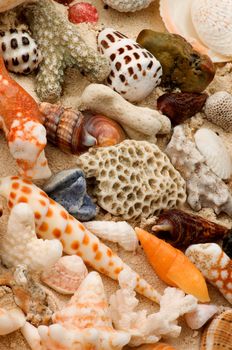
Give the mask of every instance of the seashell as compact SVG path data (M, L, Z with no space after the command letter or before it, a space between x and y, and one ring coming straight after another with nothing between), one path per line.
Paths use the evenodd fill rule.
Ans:
M41 271L55 264L62 255L63 246L57 239L49 240L38 239L35 232L35 220L33 212L27 203L18 203L12 210L8 222L7 232L3 237L1 241L1 249L0 247L2 262L8 267L16 267L17 265L24 264L32 271ZM24 190L27 190L26 185Z
M91 221L83 224L90 231L100 238L106 240L117 243L121 246L128 251L135 251L138 245L138 241L137 236L134 230L127 222L123 221L119 222L107 221Z
M157 107L159 111L166 115L170 118L173 125L181 124L186 120L202 110L203 107L208 96L206 93L201 94L197 93L166 93L158 98L157 103Z
M49 286L49 287L62 294L74 294L77 289L78 289L80 285L87 275L88 271L83 261L79 256L75 255L65 256L61 257L57 263L52 267L44 271L41 276L41 280Z
M41 103L39 107L44 119L44 123L47 133L48 140L63 151L69 153L78 154L86 150L90 147L95 146L100 147L118 144L125 139L125 134L121 127L114 121L104 116L98 114L94 115L87 113L85 118L82 112L77 112L71 109L63 107L59 105L53 105L49 103Z
M205 45L217 53L227 56L232 56L232 4L231 0L200 0L192 0L191 8L192 22L197 33L204 45Z
M181 0L160 0L160 14L167 30L171 33L179 34L187 40L193 47L197 51L210 57L213 62L226 62L230 60L229 56L225 56L220 52L216 52L204 44L198 34L198 26L197 22L200 22L201 31L203 27L208 29L204 34L204 35L208 36L211 31L212 37L214 42L215 38L218 44L219 37L221 42L219 45L221 48L223 46L224 39L223 34L227 31L226 36L229 35L229 26L226 30L224 23L224 18L231 16L229 13L223 18L217 11L216 7L221 7L224 13L225 3L228 4L230 0L221 2L216 0L212 1L208 1L209 6L208 10L209 16L205 17L203 8L207 5L207 1L203 0L201 1L185 0L184 2ZM216 30L222 28L222 31L215 36ZM214 29L214 23L217 17L218 22L215 26L215 32ZM197 7L203 9L197 13Z
M188 92L199 93L205 90L213 79L215 74L215 69L214 65L209 57L201 54L193 49L193 47L181 36L173 34L157 32L150 30L142 30L137 37L137 42L145 48L159 60L163 71L161 84L167 87L174 88L178 88L183 92Z
M226 310L219 315L215 317L209 325L204 331L201 339L201 343L200 350L223 350L221 349L229 350L231 349L232 339L232 310Z
M154 344L144 345L136 349L139 350L175 350L175 348L168 344L162 343L156 343L158 344Z
M130 336L127 332L117 331L112 327L112 321L104 288L100 275L96 272L91 272L86 277L67 305L53 315L53 323L50 327L45 326L41 326L37 329L27 324L22 330L25 337L29 344L36 346L39 342L43 349L55 350L59 349L66 350L88 350L92 349L97 350L120 350L129 343ZM33 346L33 350L38 349Z
M142 229L136 228L135 230L139 240L147 257L149 262L160 279L170 286L181 288L186 294L191 294L200 301L204 303L210 300L205 279L199 270L183 253L183 252L173 247L169 244Z
M120 12L133 12L138 11L142 9L146 8L150 5L153 0L103 0L104 3L116 10Z
M187 313L184 315L185 319L186 322L189 327L194 330L197 330L204 326L218 311L218 307L215 305L198 304L197 307L197 309L189 313Z
M219 178L224 179L229 179L232 173L232 161L230 155L225 146L221 138L215 133L211 129L201 128L195 133L194 137L197 147L205 159L206 163L209 167Z
M4 60L6 66L8 70L15 73L28 74L37 69L39 65L42 60L42 56L40 51L36 43L28 31L15 28L13 28L8 31L0 31L0 53Z
M111 28L107 28L100 32L98 39L98 45L102 53L110 60L111 66L111 72L107 79L107 85L124 97L127 101L134 102L140 101L147 97L160 82L162 74L162 69L160 64L154 56L135 42L119 32Z
M27 1L25 0L0 0L0 12L4 12L17 6Z
M191 260L202 273L208 281L218 289L232 305L232 291L231 286L232 266L232 262L230 258L224 253L220 246L215 243L206 243L204 244L200 244L192 245L187 249L185 253L187 257Z
M80 169L68 169L60 172L51 177L48 181L43 187L45 192L48 193L51 198L62 205L67 211L81 221L87 221L95 218L96 214L96 206L93 202L91 198L87 193L86 186L86 182L84 174Z
M225 91L219 91L209 97L206 102L204 111L207 119L213 123L219 126L225 130L225 131L230 132L232 131L232 95Z
M176 247L187 247L194 243L201 243L214 242L221 239L225 238L231 232L228 228L215 223L199 216L190 214L181 210L176 209L172 209L163 211L159 216L155 226L151 227L157 237L163 239L169 243Z
M223 239L223 243L222 247L224 252L232 259L232 234L231 232L228 236Z
M34 212L36 227L36 232L39 237L45 239L52 239L56 238L60 240L63 246L64 253L71 255L75 254L81 256L86 264L117 281L120 272L129 266L115 253L107 246L101 242L95 235L90 232L77 220L66 211L60 204L49 198L47 194L31 182L16 176L0 178L0 196L3 196L8 202L9 209L11 209L17 204L21 202L27 202ZM149 283L136 274L137 278L136 291L159 304L160 295ZM23 191L26 185L27 191ZM172 172L175 173L173 168Z

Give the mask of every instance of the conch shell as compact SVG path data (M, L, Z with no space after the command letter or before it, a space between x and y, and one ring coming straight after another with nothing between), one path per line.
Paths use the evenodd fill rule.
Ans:
M35 338L34 345L40 337L41 347L32 347L33 350L55 350L59 349L66 350L87 350L91 349L98 350L120 350L130 341L130 335L126 332L113 330L113 328L103 284L100 275L95 272L91 272L82 283L77 291L68 303L62 310L55 313L53 317L53 325L49 326L40 326L37 333L36 328L28 327L23 327L23 333L31 346L33 342Z
M40 104L40 110L43 116L44 125L47 132L47 137L49 141L65 152L76 154L87 151L89 147L95 146L98 147L111 146L121 142L126 138L125 134L121 127L114 121L100 114L93 114L85 112L81 113L68 108L65 108L59 105L55 105L45 102Z

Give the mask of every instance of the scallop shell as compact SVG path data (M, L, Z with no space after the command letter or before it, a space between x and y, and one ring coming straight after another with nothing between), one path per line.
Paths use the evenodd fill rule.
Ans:
M174 33L183 36L194 48L196 50L203 54L207 54L211 58L213 62L226 62L232 60L232 58L219 53L217 53L204 44L199 37L195 28L192 21L191 14L192 0L160 0L160 14L167 29L170 33ZM208 3L214 2L221 3L221 1L215 0L209 0ZM195 2L201 5L204 0L196 0ZM226 0L227 3L231 0ZM221 41L223 42L223 37Z
M107 79L107 85L120 94L127 100L131 102L136 102L142 100L147 97L160 82L162 73L162 68L159 61L149 52L138 44L121 33L111 28L107 28L100 32L98 39L98 46L102 53L110 60L111 68L111 72Z
M203 333L201 341L201 345L200 350L221 350L223 349L228 350L232 349L232 310L228 310L223 312L219 315L213 319L209 326L207 327Z
M191 13L192 21L198 35L203 43L213 51L226 56L232 56L232 0L193 0L191 7Z
M77 289L78 289L80 285L87 275L88 271L83 261L80 257L75 255L70 255L72 256L67 256L61 257L57 263L51 268L43 272L41 276L41 280L50 287L56 291L62 294L74 294Z
M210 168L218 177L222 179L227 179L231 177L232 171L232 161L230 155L227 150L221 138L217 134L210 130L205 128L200 128L194 136L197 148L205 158L206 163Z

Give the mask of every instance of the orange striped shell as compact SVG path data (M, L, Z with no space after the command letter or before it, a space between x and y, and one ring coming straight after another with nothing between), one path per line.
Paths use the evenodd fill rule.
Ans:
M158 344L146 345L142 346L137 349L139 350L177 350L170 345L165 343L156 343Z

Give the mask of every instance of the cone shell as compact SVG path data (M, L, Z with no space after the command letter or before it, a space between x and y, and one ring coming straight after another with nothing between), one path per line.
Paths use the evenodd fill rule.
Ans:
M87 275L88 271L82 259L79 256L74 255L68 256L61 257L57 263L53 267L48 270L44 271L41 276L41 280L50 287L56 291L62 294L74 294L77 289L78 289L80 285Z
M228 310L223 312L219 315L213 319L213 320L203 333L201 341L201 345L200 350L228 350L232 349L232 310Z
M111 73L107 79L107 83L113 90L117 92L129 101L134 102L142 100L148 96L156 86L160 83L162 74L162 68L159 61L149 52L134 41L128 38L121 33L111 28L106 28L99 34L98 41L98 45L102 53L110 60L111 68Z
M224 144L221 138L215 133L211 129L201 128L196 132L195 136L194 136L197 148L204 157L207 164L210 168L219 178L224 179L229 179L232 173L232 161L231 157Z

